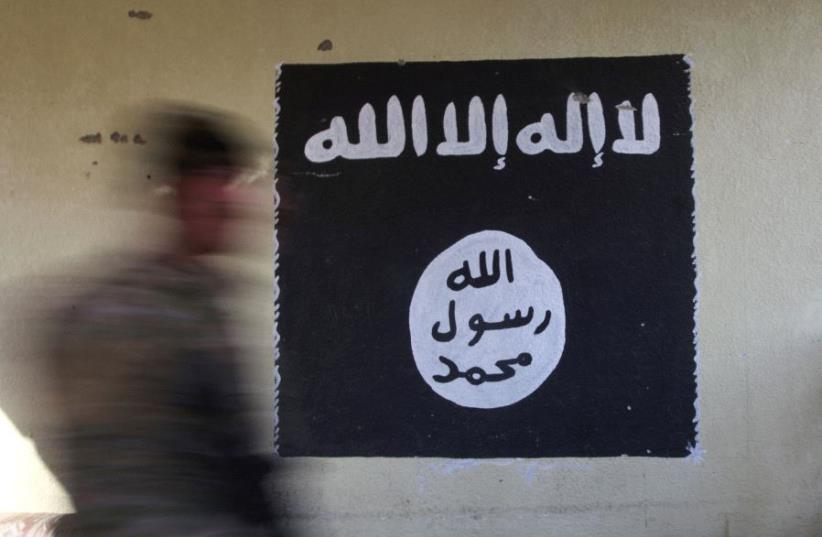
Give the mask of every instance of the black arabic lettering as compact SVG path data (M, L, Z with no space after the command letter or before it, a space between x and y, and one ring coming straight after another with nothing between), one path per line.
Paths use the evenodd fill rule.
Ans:
M448 288L454 291L460 291L469 285L471 281L470 270L467 259L463 263L462 267L452 272L447 279L447 284Z
M465 371L461 376L467 380L470 384L475 385L479 385L487 381L487 373L481 367L475 366Z
M501 360L495 362L496 367L500 370L500 373L488 374L485 375L485 382L498 382L512 377L516 374L516 370L511 366L518 365L524 367L530 365L532 362L532 357L530 353L522 352L516 358Z
M495 366L499 369L499 373L489 373L480 367L476 366L470 368L464 372L460 371L458 366L451 360L444 356L440 356L439 360L448 367L448 373L445 375L433 375L433 380L440 383L446 383L451 382L460 378L464 378L468 383L476 386L488 382L499 382L513 377L516 373L514 365L525 367L530 365L533 359L530 353L524 352L511 359L506 359L495 362Z
M452 340L456 335L457 330L455 316L455 301L451 300L449 303L449 311L448 315L449 319L449 328L447 332L442 332L439 330L440 326L440 322L438 321L432 326L432 337L439 342L447 342Z
M496 330L521 327L530 323L533 318L533 307L529 307L526 314L523 316L521 310L516 310L513 317L506 313L501 321L484 321L482 314L476 314L471 317L468 322L469 328L475 332L474 337L469 341L468 345L473 346L480 340L484 332L488 330Z
M472 280L471 285L476 288L486 287L495 284L499 278L499 250L493 250L492 271L489 275L486 259L486 252L481 252L479 256L479 264L480 276Z
M448 367L449 370L447 375L435 375L432 377L434 381L441 383L447 383L457 379L461 377L462 375L457 365L451 360L444 356L440 356L439 360Z
M542 333L548 326L550 322L551 318L551 310L546 310L544 319L537 327L534 332L534 335L538 335Z
M479 255L479 274L476 278L472 276L468 260L464 261L461 267L451 272L447 279L447 284L448 288L454 291L459 291L469 286L476 288L486 287L497 283L500 277L500 261L499 250L494 250L492 260L490 272L489 271L486 252L482 251ZM509 282L513 282L514 277L513 272L513 265L511 257L510 250L506 248L506 276Z

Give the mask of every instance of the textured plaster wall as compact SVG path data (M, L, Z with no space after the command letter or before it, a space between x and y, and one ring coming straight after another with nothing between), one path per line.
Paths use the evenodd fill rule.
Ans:
M0 401L0 511L60 511L71 506L20 431L51 416L36 367L31 365L30 286L86 257L145 243L163 221L155 216L147 229L139 205L121 195L122 185L141 183L151 171L140 159L140 145L112 143L107 136L114 130L132 135L139 128L129 108L155 97L192 100L230 109L251 118L265 138L273 132L274 65L280 61L318 62L546 57L689 53L693 60L700 288L699 331L702 460L631 459L452 462L437 460L307 460L294 463L283 480L293 524L326 535L391 535L746 536L822 534L822 364L822 120L822 4L817 1L492 1L158 1L85 0L76 2L0 0ZM236 314L242 338L255 361L262 405L271 398L270 207L248 227L235 268L251 282L237 300ZM260 415L260 443L266 443L270 415ZM100 131L103 144L85 144L78 137ZM257 193L268 208L270 180ZM152 18L128 17L129 10L151 12ZM317 50L324 39L332 40L332 50Z

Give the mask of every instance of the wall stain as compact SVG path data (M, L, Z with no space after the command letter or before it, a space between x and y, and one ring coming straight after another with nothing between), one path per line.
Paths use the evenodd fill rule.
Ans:
M142 20L146 20L150 19L154 16L151 12L143 10L136 11L134 10L129 10L128 14L129 18L134 18Z
M102 137L100 132L98 132L94 134L88 134L80 137L79 140L84 143L89 144L102 144Z
M329 39L325 39L318 45L317 50L322 51L329 51L333 49L333 44L331 40Z
M80 141L87 144L103 144L103 139L101 133L97 132L98 133L82 135L79 139ZM129 137L127 134L114 131L109 136L110 140L115 143L129 143ZM132 140L134 144L141 145L145 145L149 142L138 133L135 133ZM94 161L92 165L97 165L98 161Z

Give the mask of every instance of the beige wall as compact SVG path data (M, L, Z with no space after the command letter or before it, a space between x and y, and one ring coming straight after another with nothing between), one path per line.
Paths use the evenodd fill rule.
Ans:
M0 382L5 407L0 414L0 511L56 511L71 505L7 415L45 420L37 372L29 363L32 303L22 306L39 277L60 273L85 256L145 242L140 210L119 198L111 184L139 182L151 171L141 164L139 146L109 143L106 135L115 130L132 134L138 126L128 108L155 97L191 100L226 108L251 118L265 137L272 134L275 63L631 55L688 52L693 58L698 220L701 438L705 461L637 459L452 462L432 460L302 460L285 476L294 523L323 535L690 536L822 535L822 257L822 2L810 1L492 1L236 1L0 1ZM249 226L241 258L234 264L251 282L239 300L238 323L258 368L262 405L271 397L270 213ZM107 143L92 146L77 141L82 134L101 131ZM130 8L151 11L151 20L128 18ZM258 192L265 207L270 199L269 180ZM334 50L318 52L317 44L330 37ZM269 436L261 414L261 444Z

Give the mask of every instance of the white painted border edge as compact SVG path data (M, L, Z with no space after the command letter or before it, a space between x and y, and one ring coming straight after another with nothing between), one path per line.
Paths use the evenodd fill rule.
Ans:
M702 446L700 426L702 417L701 412L700 383L701 377L699 337L699 322L701 275L699 271L698 260L698 239L697 216L699 200L697 193L696 162L695 121L692 72L695 65L690 54L683 54L683 60L687 65L689 109L691 120L691 178L693 182L692 195L694 202L694 210L692 214L693 238L693 251L691 257L695 275L694 286L695 290L694 299L694 321L693 338L695 369L694 373L696 394L694 399L695 415L694 419L695 427L695 439L694 444L688 446L689 454L687 458L690 462L703 463L706 453Z
M273 283L273 371L274 380L273 415L273 452L275 457L279 457L279 397L281 378L279 370L280 354L280 337L278 329L280 290L278 272L279 245L278 236L278 215L280 203L280 197L277 190L278 174L278 158L279 148L277 140L281 107L279 101L279 96L281 87L282 63L278 63L275 67L275 92L273 104L274 108L273 155L273 179L272 192L274 205L272 238L273 242L273 265L272 269Z

